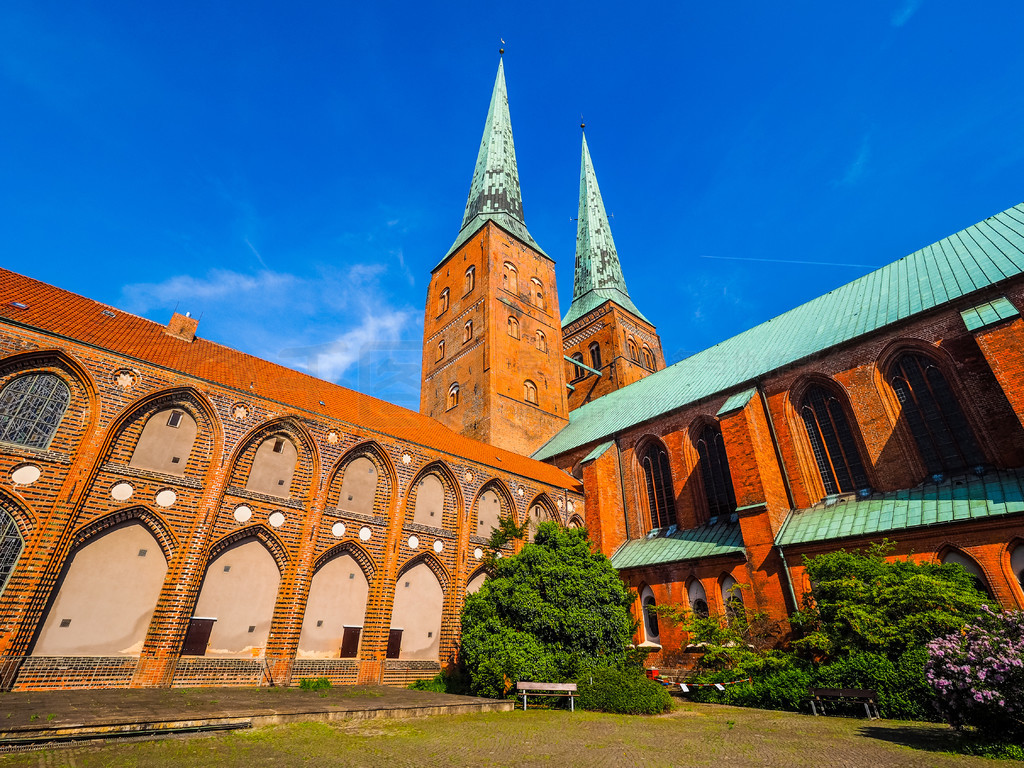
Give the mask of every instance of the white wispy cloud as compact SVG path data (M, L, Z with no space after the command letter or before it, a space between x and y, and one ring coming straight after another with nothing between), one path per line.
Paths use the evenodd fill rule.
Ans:
M891 17L890 22L893 27L901 27L905 25L921 6L923 0L904 0Z
M324 269L312 277L266 270L250 273L214 268L202 276L174 275L160 282L124 285L121 304L127 310L161 321L175 309L201 317L199 336L413 408L418 402L422 326L418 309L394 303L387 286L393 277L386 264L360 263L337 269Z
M850 186L859 182L865 175L871 155L871 139L870 134L865 134L861 141L856 155L852 162L847 166L843 175L839 180L834 183L839 186Z

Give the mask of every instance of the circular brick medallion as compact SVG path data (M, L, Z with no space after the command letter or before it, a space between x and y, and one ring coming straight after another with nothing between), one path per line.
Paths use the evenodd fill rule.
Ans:
M37 481L41 474L41 470L37 465L31 464L23 464L16 467L11 473L10 477L15 485L29 485Z
M277 528L281 527L285 521L285 515L279 511L275 511L270 514L268 518L268 522L272 527Z
M413 535L408 538L408 547L413 550L417 549L419 545L418 537Z
M435 540L433 547L434 551L439 554L443 551L444 547L443 541L439 540Z
M172 506L176 501L176 493L170 489L163 489L156 494L155 501L158 506L165 508Z
M130 483L124 482L120 482L111 487L110 492L111 498L117 501L125 501L131 498L134 493L134 488Z
M365 526L360 529L359 536L360 540L365 542L370 540L372 533L370 528Z
M233 515L236 522L243 523L248 522L252 516L252 509L246 505L240 505L234 509Z
M345 535L346 528L343 522L338 522L333 525L331 529L333 536L339 538Z

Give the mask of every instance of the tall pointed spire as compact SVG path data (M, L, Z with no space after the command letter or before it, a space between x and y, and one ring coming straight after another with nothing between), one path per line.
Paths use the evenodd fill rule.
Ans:
M613 301L643 320L648 320L639 312L629 296L584 133L582 149L576 255L573 300L561 325L565 326L609 300Z
M476 232L486 221L490 220L539 252L544 253L530 235L525 224L503 66L500 60L461 229L457 238L445 257L449 256Z

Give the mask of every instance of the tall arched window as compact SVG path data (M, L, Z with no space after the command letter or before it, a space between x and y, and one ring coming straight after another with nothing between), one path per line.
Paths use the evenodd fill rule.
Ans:
M986 462L959 404L942 372L929 357L915 353L904 353L891 365L889 372L889 378L929 474L951 474Z
M643 359L644 365L649 369L653 371L655 368L655 362L653 354L649 348L645 344L642 349Z
M465 271L464 284L464 295L469 293L475 288L475 266L471 266Z
M638 348L635 342L631 337L627 341L627 348L629 356L631 360L639 362Z
M472 340L473 336L473 322L474 321L470 320L465 323L464 328L464 332L463 343L467 343Z
M70 389L57 375L46 373L36 373L19 376L8 383L0 393L0 441L35 448L47 449L70 402Z
M457 383L453 383L449 389L447 401L447 408L451 409L457 406L459 402L459 386Z
M650 514L651 528L664 528L676 524L676 517L672 479L667 452L659 443L651 443L641 455L640 463L643 470L648 506Z
M0 595L4 589L17 561L21 554L23 547L23 542L12 513L6 507L4 501L0 499Z
M955 549L950 549L940 556L940 560L943 565L954 564L960 565L973 579L975 588L979 591L991 597L992 593L988 586L987 581L983 572L977 562L967 555Z
M569 375L570 381L575 381L584 378L586 375L586 370L580 366L569 363ZM571 355L571 359L580 363L584 362L582 353L576 352Z
M688 597L691 609L695 615L701 618L707 618L710 614L709 608L706 597L706 593L702 585L699 580L693 579L687 587Z
M547 352L547 344L545 335L542 331L538 330L536 333L535 345L538 350L543 352Z
M524 400L529 403L537 404L538 400L537 388L535 383L530 380L526 380L524 383Z
M867 488L869 484L855 440L842 405L834 395L821 386L815 385L809 388L802 401L800 410L812 448L826 494L847 493Z
M436 360L439 361L443 359L445 355L445 342L443 339L437 342L437 347Z
M641 593L641 601L643 616L645 639L648 643L660 644L660 629L656 609L656 600L649 586L645 586Z
M696 444L709 514L713 516L728 515L736 510L736 501L721 431L710 425L705 425Z
M1011 569L1019 584L1024 590L1024 544L1017 544L1010 554L1010 561ZM2 580L2 575L0 575L0 580Z
M518 294L518 274L516 268L509 262L505 262L503 266L503 287L507 290L515 294Z
M531 288L533 303L540 309L545 309L545 299L543 286L539 279L535 278L531 278Z
M601 357L600 346L598 342L594 342L589 346L590 360L591 367L597 370L601 370Z
M446 288L442 290L442 291L439 297L438 304L438 315L442 314L448 310L450 301L450 290Z
M516 339L520 339L520 326L519 322L515 317L509 316L507 320L507 332L509 336Z

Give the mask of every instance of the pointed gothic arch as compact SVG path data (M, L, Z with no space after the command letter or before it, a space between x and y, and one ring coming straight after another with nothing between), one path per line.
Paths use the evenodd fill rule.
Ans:
M326 505L330 508L344 509L349 502L347 498L341 498L346 485L346 473L351 463L364 458L374 466L376 475L372 501L368 508L372 511L381 508L385 516L391 516L394 510L397 482L397 474L393 463L384 448L375 440L368 440L354 446L344 453L335 464L328 478L329 491ZM360 484L360 490L364 490Z
M540 492L532 499L527 507L527 518L528 526L527 541L533 541L538 527L542 522L552 521L562 526L561 517L551 499L546 492Z
M253 538L259 541L268 551L277 565L279 572L283 574L290 559L289 553L281 540L269 529L262 522L254 525L247 526L223 536L211 545L207 555L206 568L225 551L232 546L248 538Z
M441 586L442 592L447 593L451 579L447 570L437 557L431 552L424 552L410 557L401 567L398 571L396 577L396 582L400 580L403 576L419 564L424 564L431 570Z
M497 526L498 518L511 515L516 524L520 522L513 495L504 482L499 478L493 478L481 486L467 511L470 533L474 537L486 539L490 537L491 529ZM492 494L497 500L497 509L494 509L493 499L487 494Z
M279 438L289 440L295 451L294 469L288 489L295 489L287 496L302 498L307 496L312 492L316 478L320 476L320 453L310 432L300 420L291 415L285 415L254 426L238 444L229 459L231 486L244 489L249 481L251 466L260 448L269 440Z
M371 556L361 545L354 541L345 541L331 547L315 559L311 573L315 573L329 561L341 555L347 554L353 558L363 571L367 581L371 583L378 570Z
M130 521L136 521L143 525L159 544L166 560L170 563L178 547L178 541L174 534L159 515L147 507L140 505L133 506L105 515L80 527L72 537L71 551L82 547L92 539L111 528Z
M649 530L666 528L677 524L674 484L667 447L661 439L652 435L647 435L638 442L634 450L634 476L637 487L640 511L647 519L641 521L641 525Z
M404 503L403 521L410 522L415 512L415 507L418 496L419 482L431 474L437 476L444 488L444 502L441 519L431 524L435 528L456 529L459 511L463 509L464 499L461 486L451 468L442 460L438 459L430 462L419 469L409 484Z
M991 598L994 597L991 586L992 581L981 563L974 557L961 548L951 543L947 543L938 549L936 557L940 564L958 564L973 577L977 589Z

